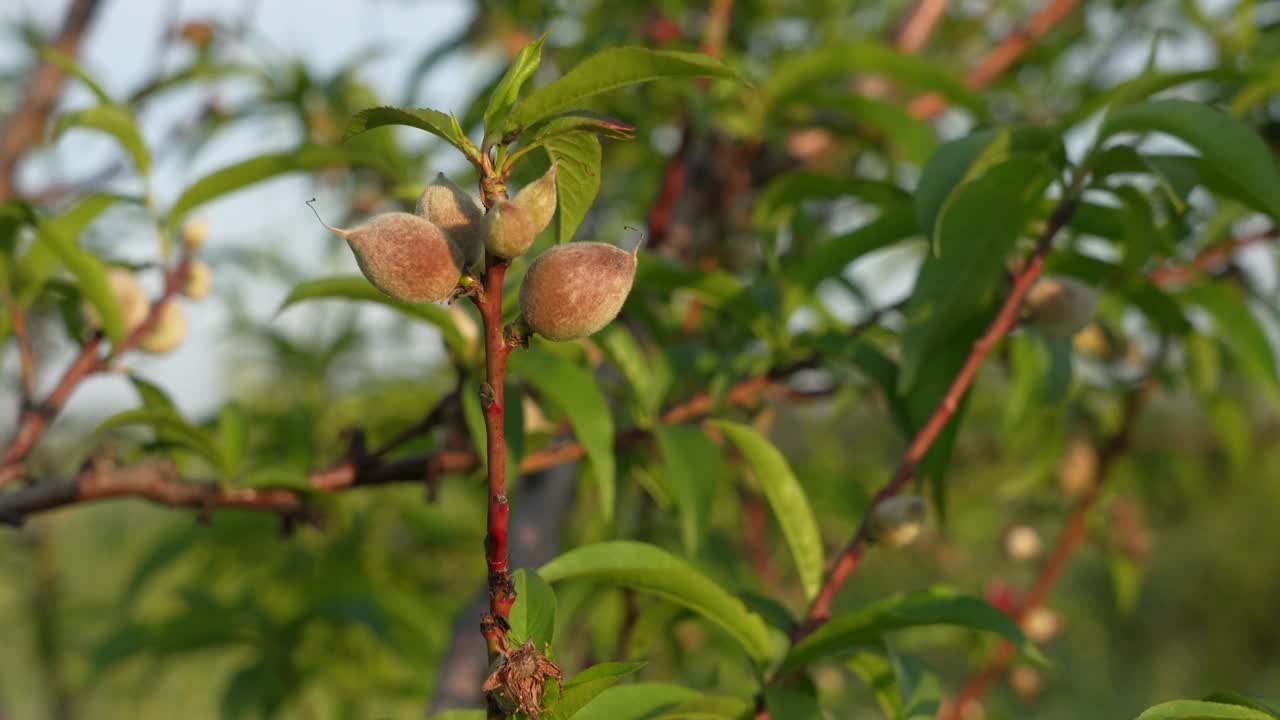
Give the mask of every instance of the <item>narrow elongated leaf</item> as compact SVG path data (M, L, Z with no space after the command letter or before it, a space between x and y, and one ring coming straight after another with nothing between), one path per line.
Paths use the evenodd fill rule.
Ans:
M58 67L67 73L82 81L101 103L108 104L112 103L112 99L98 81L72 56L50 46L40 46L35 49L43 60Z
M510 372L534 387L545 400L557 406L568 418L579 441L584 447L598 487L603 515L607 522L612 520L615 500L615 459L613 447L613 420L607 404L593 376L581 367L559 356L535 348L511 354L509 366Z
M61 115L56 122L53 134L55 139L60 138L67 130L78 128L98 130L112 135L125 149L130 155L138 171L144 176L149 174L151 160L150 155L134 118L127 109L111 104L104 104Z
M330 277L306 281L294 286L277 311L282 312L289 307L304 301L319 299L342 299L372 302L390 307L412 318L426 321L439 329L445 341L455 352L465 353L466 343L448 311L437 305L426 303L407 303L390 298L374 287L364 277L352 275Z
M619 662L607 662L595 665L581 672L566 684L558 700L549 710L552 720L567 720L594 698L626 677L644 667L644 662L623 663Z
M105 264L95 255L81 249L73 237L65 234L56 224L48 223L37 227L38 241L51 249L61 263L75 276L80 293L97 311L100 318L102 330L113 344L118 344L124 336L123 319L119 305L111 288Z
M670 77L719 77L737 79L737 75L717 59L704 54L672 51L659 51L636 47L623 47L604 50L586 59L557 80L533 92L517 105L506 122L504 133L526 128L545 118L567 111L580 109L583 101L592 96L629 85Z
M960 626L999 634L1011 642L1032 659L1043 661L1042 656L1011 618L978 598L962 595L946 588L936 588L929 591L896 595L860 608L839 614L794 646L782 664L783 670L803 667L825 657L849 652L879 642L885 633L901 629L934 625Z
M553 640L556 612L556 598L551 588L536 572L522 569L513 573L517 599L510 612L510 638L514 645L522 645L527 640L532 639L536 647L541 651Z
M885 210L879 217L865 225L842 235L827 240L804 256L792 259L788 255L788 265L795 268L785 276L805 289L813 289L823 280L840 275L850 263L865 255L919 234L915 216L910 206L896 206Z
M536 126L530 135L521 138L521 149L527 149L538 146L553 137L576 131L589 131L603 137L624 140L633 138L635 127L602 115L582 111L576 111L553 118Z
M245 188L253 184L280 176L289 172L313 170L350 164L354 158L344 149L318 145L305 145L295 150L277 154L260 156L225 167L208 174L185 189L169 212L168 224L171 232L178 227L186 213L198 206L222 196Z
M1179 700L1160 704L1148 709L1138 716L1137 720L1273 720L1273 716L1264 711L1232 704L1202 701Z
M1220 334L1245 362L1273 383L1280 383L1280 377L1277 373L1276 356L1264 330L1251 310L1242 293L1226 285L1206 285L1191 288L1186 294L1189 299L1206 310L1212 315Z
M600 694L571 716L571 720L642 720L700 696L696 691L677 685L661 683L637 683L610 688Z
M1099 138L1104 139L1125 131L1147 132L1158 131L1174 136L1195 148L1205 162L1231 191L1232 196L1254 209L1280 220L1280 170L1265 143L1249 125L1205 104L1179 99L1161 99L1121 108L1111 113L1099 132Z
M1245 707L1264 712L1274 718L1280 719L1280 710L1273 705L1264 702L1256 698L1248 697L1233 692L1217 691L1205 697L1205 701Z
M882 44L862 41L855 43L834 45L795 55L778 65L773 71L765 88L765 106L770 113L776 113L786 102L825 80L845 80L855 73L872 73L886 77L901 86L919 90L936 92L948 99L952 105L966 108L981 116L987 113L984 98L966 84L960 76L936 63Z
M31 246L15 266L15 281L19 303L25 307L30 305L39 294L58 263L59 256L52 243L38 242ZM65 237L77 241L86 228L111 206L122 201L134 201L138 199L107 193L95 193L84 198L60 215L43 223L48 229L50 236ZM37 225L41 222L32 214L27 218L31 225Z
M104 421L95 432L99 433L121 427L132 425L142 425L152 428L159 440L184 447L209 461L213 465L221 469L225 464L221 451L213 437L204 430L193 425L176 413L168 410L137 409L121 412Z
M608 583L654 594L689 609L722 628L742 645L749 655L757 661L764 661L771 651L767 626L758 615L748 610L744 604L688 563L653 545L628 541L612 541L583 546L567 552L543 566L538 572L543 578L552 583L578 579Z
M1052 176L1052 169L1041 160L1028 156L1017 156L994 167L981 177L958 188L938 223L937 242L940 254L930 253L925 262L906 310L908 324L903 336L903 359L899 383L903 391L912 385L921 366L936 348L953 343L967 345L968 335L981 332L981 324L974 323L996 299L1005 267L1005 260L1028 222Z
M625 325L613 322L594 336L596 342L626 379L631 388L631 396L640 416L637 421L644 427L651 426L656 419L663 399L663 394L651 360L645 353Z
M491 94L489 103L484 116L485 135L483 143L486 147L502 137L506 120L511 110L515 106L521 89L540 65L542 45L548 36L544 33L540 38L522 48Z
M542 144L551 160L557 163L556 183L558 195L556 236L559 243L569 242L586 215L598 194L601 182L602 149L598 137L591 131L582 130L547 137Z
M751 707L749 703L739 698L724 696L706 696L686 701L653 717L653 720L740 720L748 716Z
M452 116L430 108L408 109L384 106L362 110L352 117L344 133L343 139L345 140L373 129L394 125L400 125L420 129L442 138L461 151L470 159L479 159L479 151L467 137L456 119Z
M910 203L910 194L890 183L845 176L835 176L803 171L794 171L771 181L757 200L754 212L755 225L762 227L770 227L786 220L796 206L803 202L831 200L843 197L854 197L878 206L904 206Z
M655 428L655 436L665 467L664 475L668 490L675 499L680 518L683 544L687 555L696 556L706 526L717 484L724 472L722 454L717 446L697 427L664 425Z
M757 481L766 497L791 551L807 598L815 597L821 585L825 563L823 546L815 517L804 490L784 457L769 440L749 426L729 421L714 421L714 425L724 432L735 444L751 466Z

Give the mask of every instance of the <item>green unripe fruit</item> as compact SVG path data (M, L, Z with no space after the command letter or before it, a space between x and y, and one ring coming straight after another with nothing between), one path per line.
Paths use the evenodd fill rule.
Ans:
M554 162L546 173L539 179L523 188L512 201L526 211L535 236L543 231L549 224L555 213L557 200L556 177L557 166Z
M210 267L203 262L197 260L191 262L182 289L182 295L194 300L202 299L207 296L211 288L212 277Z
M365 224L348 231L327 226L331 231L347 240L363 273L376 288L394 299L414 303L441 301L449 297L461 278L463 270L463 253L449 240L441 229L426 219L410 213L394 212L377 215Z
M486 216L485 250L491 255L507 260L517 257L528 251L537 235L527 211L512 201L503 200L491 208Z
M175 300L170 300L161 307L155 322L146 334L139 340L138 347L145 352L158 354L169 353L178 347L185 338L187 331L187 324L181 307Z
M465 267L471 267L480 261L484 248L484 214L479 204L459 186L446 177L442 172L423 191L417 204L416 213L441 229L463 254Z
M144 322L150 312L150 300L132 272L122 267L110 267L108 271L108 282L111 293L119 309L125 335L129 335ZM81 308L87 326L94 329L100 329L103 323L96 307L86 301Z
M1029 291L1025 300L1025 315L1044 334L1051 337L1070 338L1088 326L1096 311L1099 299L1098 292L1092 286L1068 277L1046 277L1038 281Z
M873 506L867 519L867 535L872 542L892 547L904 546L913 542L921 532L926 513L927 506L923 498L916 496L896 496L884 500Z
M583 338L601 330L618 315L631 289L637 266L636 255L611 245L594 242L573 242L554 247L539 255L530 266L521 284L519 300L523 321L533 331L549 340L562 341Z

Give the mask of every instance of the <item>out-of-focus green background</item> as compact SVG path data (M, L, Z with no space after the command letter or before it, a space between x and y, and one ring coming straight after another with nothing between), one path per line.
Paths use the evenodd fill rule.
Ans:
M271 517L219 512L207 520L131 501L65 509L0 532L0 718L403 718L424 716L461 610L483 586L483 482L472 476L446 478L433 504L417 486L373 488L315 500L325 509L325 527L286 534ZM985 701L988 718L1130 718L1152 703L1226 688L1271 698L1280 695L1280 450L1276 390L1219 343L1204 340L1175 352L1090 523L1088 538L1049 603L1064 618L1034 692L1016 693L1003 679ZM549 28L548 54L561 69L601 47L635 44L697 50L708 19L708 4L694 0L454 3L135 3L104 0L83 61L108 87L127 95L160 67L179 69L202 53L259 67L261 77L216 79L165 97L141 115L151 143L166 150L154 191L165 198L205 171L298 140L333 141L351 113L382 102L440 107L472 120L473 106L519 47ZM297 476L339 458L345 428L364 426L373 446L422 416L454 383L434 332L397 315L334 303L275 314L288 285L352 266L344 248L318 230L302 201L318 192L331 223L368 215L367 206L411 199L438 168L467 178L464 165L408 132L369 150L396 158L402 183L318 176L271 183L209 207L216 298L192 310L192 338L176 356L129 364L160 385L193 417L215 425L231 412L246 429L250 463ZM1030 339L1019 333L980 376L949 471L947 511L913 548L873 554L839 601L848 607L892 593L946 582L979 595L1002 583L1025 588L1044 559L1015 560L1004 550L1007 531L1026 524L1051 545L1072 502L1058 478L1071 447L1114 428L1120 403L1083 352L1070 398L1049 401L1026 367L1040 361ZM1280 69L1277 3L1091 0L1074 9L987 92L1001 121L1045 122L1150 65L1168 70L1244 67L1262 74ZM802 403L779 402L762 419L811 496L828 549L846 540L905 450L876 390L836 371L834 394ZM559 588L557 655L568 673L607 659L647 658L638 676L732 694L752 689L749 667L715 631L652 600L568 584ZM638 127L636 141L606 144L602 194L580 236L630 243L628 225L643 226L685 122L699 129L709 154L748 123L749 109L660 84L620 94L601 109ZM892 39L910 4L742 0L733 4L724 55L751 75L765 78L778 58L823 44ZM567 548L588 540L636 536L676 548L681 528L653 477L651 446L622 454L617 525L600 523L592 484L540 524ZM804 605L776 525L756 557L735 486L721 481L696 563L719 580ZM855 113L825 137L822 154L804 154L809 118L780 118L750 162L800 163L851 175L911 177L915 152L885 153ZM921 55L953 70L971 66L1043 3L956 0ZM101 418L135 403L129 383L116 377L85 386L33 462L51 475L72 471L100 440L89 433ZM832 314L852 317L900 298L922 248L872 257L828 297ZM895 639L953 691L976 668L990 639L967 633L921 632ZM21 41L26 22L47 33L60 3L20 3L5 10L0 109L18 101L32 60ZM724 225L692 228L686 258L738 269L755 258L747 208L714 208ZM81 139L45 150L24 169L24 185L37 189L89 177L111 151ZM814 674L832 718L875 717L870 692L847 667L831 663ZM1258 246L1237 258L1272 343L1276 328L1275 250ZM108 253L141 256L154 238L132 236L137 217L111 215L87 243ZM1111 365L1156 355L1133 312L1113 301L1102 306L1106 325L1131 345ZM178 38L162 48L162 27L210 20L219 39L205 52ZM39 338L50 382L69 350L51 321ZM837 205L818 212L822 226L858 223L858 208ZM953 112L933 125L942 140L964 132L970 120ZM1251 111L1265 133L1276 129L1274 100ZM1205 99L1221 102L1239 86L1210 79ZM170 137L213 96L217 112ZM714 351L750 357L751 345L732 338ZM735 178L710 171L690 178L691 189ZM606 368L600 380L607 394L623 382ZM3 368L7 394L16 360L6 353ZM141 451L125 439L118 448L127 460Z

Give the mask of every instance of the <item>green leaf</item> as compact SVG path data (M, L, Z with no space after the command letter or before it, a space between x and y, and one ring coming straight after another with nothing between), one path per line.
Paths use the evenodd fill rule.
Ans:
M1002 289L1006 256L1012 251L1053 175L1050 167L1040 159L1018 155L992 168L985 175L958 188L938 222L937 241L940 254L928 254L906 309L907 326L903 334L903 360L899 381L902 391L912 386L922 365L940 347L954 343L966 344L967 334L980 332L982 324L974 322L993 304Z
M595 133L588 131L576 131L552 136L545 139L542 144L552 162L558 163L556 177L558 199L556 216L558 220L556 234L558 243L569 242L591 207L599 191L601 180L602 147Z
M616 494L615 461L613 446L614 424L608 405L592 374L569 360L536 348L514 352L509 361L509 371L534 387L544 399L558 407L568 418L579 442L583 445L598 487L603 518L607 522L612 522Z
M744 604L688 563L653 545L629 541L611 541L582 546L563 554L540 568L538 574L551 583L578 579L609 583L656 595L687 608L719 626L740 643L754 660L763 661L770 655L771 647L767 626L759 616L748 610Z
M593 337L596 342L631 386L631 395L639 414L638 422L644 427L650 427L656 420L663 398L663 389L653 367L653 362L645 353L625 325L618 323L611 323Z
M227 194L243 189L250 185L273 178L289 172L306 171L351 164L354 158L346 149L317 145L305 145L292 151L277 154L260 156L225 167L210 173L186 188L176 201L169 214L168 225L170 233L176 229L186 213L198 206Z
M475 146L466 136L456 119L452 116L430 108L410 109L383 106L362 110L352 117L343 135L343 141L373 129L394 125L400 125L420 129L442 138L459 150L472 162L479 162L480 156L479 150Z
M749 426L734 422L721 420L712 422L731 439L751 466L754 474L767 499L795 560L806 598L812 600L821 587L825 562L823 545L814 514L803 487L796 478L785 458L769 440Z
M189 422L175 412L167 410L135 409L116 414L99 425L94 433L100 433L124 426L135 425L143 425L153 429L158 440L166 443L178 445L197 454L207 460L215 467L221 469L225 464L221 450L213 437L205 431Z
M619 662L608 662L595 665L581 672L565 685L564 690L556 704L548 710L553 720L567 720L598 695L619 682L628 675L635 673L644 666L644 662L623 663Z
M541 60L541 48L549 33L544 33L540 38L522 48L491 94L489 103L484 116L484 136L483 145L487 147L503 137L506 120L517 101L521 88L539 67Z
M1217 691L1205 697L1204 701L1240 706L1264 712L1274 718L1280 719L1280 710L1257 699L1243 696L1233 692L1223 691Z
M877 651L857 651L849 660L847 664L871 689L882 709L889 720L933 720L939 708L942 694L937 678L926 671L920 662L911 658L890 654L887 650Z
M52 134L55 140L61 137L67 130L77 128L98 130L110 134L127 150L139 172L145 176L149 174L151 158L140 131L133 116L127 109L111 104L104 104L67 113L58 118Z
M124 334L124 324L120 308L110 285L106 266L97 256L81 249L72 236L63 233L57 224L45 223L36 228L39 242L50 248L63 265L77 278L79 292L97 311L101 320L103 331L113 344L119 344Z
M1150 708L1138 716L1137 720L1273 720L1273 716L1266 712L1243 706L1213 702L1184 700L1163 703Z
M1179 99L1162 99L1121 108L1111 113L1099 131L1099 142L1120 132L1163 132L1182 140L1196 149L1205 163L1232 191L1231 195L1254 209L1280 220L1280 171L1266 144L1249 125L1205 104Z
M102 104L109 104L113 102L111 97L89 72L84 69L74 57L49 46L41 46L34 48L43 60L58 67L67 73L81 80L97 98Z
M754 222L758 227L769 228L785 222L797 206L804 202L832 200L848 196L858 198L877 206L895 207L908 205L912 197L894 184L854 177L826 175L807 171L792 171L770 182L757 199L754 212Z
M1262 327L1250 308L1243 293L1234 287L1222 284L1205 284L1189 289L1185 294L1186 298L1206 310L1214 319L1218 332L1247 364L1273 384L1280 383L1280 376L1277 372L1275 353Z
M553 641L556 612L556 596L550 587L536 572L522 569L514 573L517 600L510 610L511 640L514 646L523 645L526 640L531 639L540 651Z
M982 95L968 86L959 75L930 60L882 44L862 40L836 45L794 55L776 66L764 88L764 106L771 115L776 115L784 104L825 81L846 81L851 74L872 73L883 76L900 86L918 90L936 92L948 99L950 104L968 109L980 116L987 115L986 102Z
M722 453L699 427L662 425L653 430L664 465L664 480L669 492L675 499L680 518L683 544L687 556L696 556L705 531L717 485L724 472Z
M575 111L551 119L536 126L530 135L521 139L521 150L525 151L541 145L550 138L577 131L589 131L599 136L622 140L633 139L635 127L619 121L597 114L584 111Z
M448 311L439 305L427 303L408 303L393 299L375 288L362 276L351 275L329 277L306 281L295 285L277 311L278 314L291 306L304 301L319 299L341 299L373 302L390 307L412 318L425 321L435 326L440 330L447 345L457 353L465 354L466 343Z
M748 702L739 698L724 696L707 696L686 701L653 717L653 720L740 720L747 717L752 708Z
M693 690L673 684L657 683L638 683L629 685L614 687L602 692L570 717L574 720L643 720L679 704L697 698L700 694Z
M557 80L534 91L516 106L506 122L504 132L520 131L545 118L567 111L579 109L586 98L625 86L664 78L685 77L718 77L738 79L738 75L718 60L705 54L670 51L659 51L636 47L622 47L604 50L586 59Z
M452 710L431 716L428 720L485 720L486 714L484 710Z
M915 216L910 206L899 206L886 209L874 220L850 232L827 240L802 257L787 257L787 265L795 268L785 274L787 278L805 289L813 289L823 280L841 274L850 263L862 256L919 234Z
M997 633L1011 642L1032 659L1043 661L1042 656L1011 618L978 598L962 595L945 588L936 588L928 591L896 595L857 609L838 614L794 646L782 665L782 671L801 668L829 656L847 653L855 649L879 642L885 633L900 629L936 625L950 625Z
M57 264L59 257L52 243L37 242L30 247L15 267L15 284L18 289L17 296L21 306L28 307L40 293ZM129 197L105 193L95 193L84 198L60 215L43 223L52 235L77 240L85 229L107 209L118 202L137 200ZM41 222L32 214L27 217L28 224L39 226Z

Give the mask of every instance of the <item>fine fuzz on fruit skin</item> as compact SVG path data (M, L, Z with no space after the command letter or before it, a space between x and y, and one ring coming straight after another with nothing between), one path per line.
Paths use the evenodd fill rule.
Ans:
M532 245L537 234L528 212L522 207L511 201L504 200L493 206L485 217L485 249L490 255L509 260L524 254Z
M1053 337L1071 337L1085 328L1092 320L1098 304L1099 294L1094 288L1080 281L1065 276L1040 279L1030 290L1025 299L1026 315L1043 334Z
M553 163L546 173L536 181L521 189L512 202L519 206L527 212L534 236L542 232L549 224L555 214L557 198L556 179L557 164Z
M120 267L110 267L108 271L108 283L112 294L120 310L125 335L132 333L144 322L150 310L150 302L145 292L131 271ZM94 329L100 329L102 324L101 318L96 308L86 301L81 308L87 326Z
M484 248L485 227L484 214L479 204L459 186L446 177L442 172L434 179L420 196L415 213L439 227L463 254L466 267L471 267L480 261Z
M161 354L170 352L177 348L185 338L187 330L185 316L180 305L175 300L170 300L161 307L155 323L150 329L140 340L138 344L139 349L149 353Z
M444 300L451 294L462 276L463 266L462 253L437 226L425 219L410 213L394 212L377 215L365 224L348 231L325 226L348 242L364 275L382 292L396 300L419 303Z
M635 276L637 260L635 255L608 244L593 242L574 242L554 247L539 255L529 267L520 290L519 300L522 317L530 329L549 340L562 341L586 337L602 329L618 315L629 293Z
M916 496L895 496L878 503L872 508L867 522L869 539L877 543L893 547L905 546L913 542L920 533L926 513L926 504L923 498Z
M182 294L188 298L195 300L202 299L207 296L211 288L211 270L206 263L197 260L190 263L186 279L182 289Z

